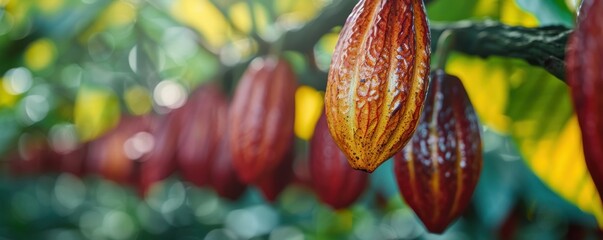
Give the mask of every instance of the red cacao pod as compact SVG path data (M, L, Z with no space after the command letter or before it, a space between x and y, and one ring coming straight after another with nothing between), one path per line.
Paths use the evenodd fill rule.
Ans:
M44 135L36 133L24 133L19 138L16 151L9 154L9 166L11 174L15 176L30 176L46 172L48 167L47 160L50 150L46 137Z
M415 212L430 232L442 233L450 223L460 216L469 203L479 177L482 165L482 154L479 124L473 108L460 80L453 76L447 75L442 71L436 71L432 76L422 115L416 132L408 144L395 158L395 173L400 191L406 202Z
M216 150L220 146L221 136L225 134L228 109L228 103L226 98L216 85L207 85L201 87L193 93L191 98L183 108L186 112L183 118L183 128L178 143L179 147L178 152L179 169L184 179L198 186L206 186L209 182L210 163L215 156Z
M278 166L292 143L295 101L294 97L297 85L294 72L286 61L272 57L254 59L241 79L236 89L230 110L229 121L231 151L233 155L235 168L243 181L247 183L254 183Z
M148 145L153 139L151 132L153 124L152 119L148 116L123 116L117 127L111 130L101 137L91 142L88 153L89 167L91 173L97 173L109 180L122 184L138 187L140 183L140 160L144 158L152 148Z
M179 108L172 111L164 116L155 116L155 120L157 123L152 131L154 148L142 159L141 170L141 185L140 189L141 196L145 196L150 187L155 183L163 180L175 172L176 168L176 152L180 130L183 121L182 116L184 113L182 108Z
M209 172L210 178L210 184L215 191L222 197L232 200L236 200L245 192L247 185L241 181L234 167L232 155L230 149L230 142L225 133L221 138L220 145L215 157L211 164L211 171Z
M88 144L79 144L75 149L67 151L61 152L52 149L49 154L50 159L52 159L51 164L52 166L50 167L52 171L64 173L69 173L79 177L83 177L85 173L85 161L87 154L88 148Z
M338 147L331 136L328 130L326 118L323 113L316 126L314 133L310 143L310 159L309 157L310 172L313 182L313 188L321 201L329 205L335 209L342 209L347 207L357 200L359 196L363 193L367 185L368 179L368 173L361 171L355 170L349 166L346 156Z
M582 134L582 139L586 164L599 193L603 193L603 97L600 92L603 87L603 72L601 68L603 61L603 1L589 0L585 0L582 4L578 20L577 26L569 41L566 58L567 62L567 78ZM603 201L603 194L600 195Z
M329 129L335 141L346 155L350 164L353 168L371 172L388 159L401 150L411 137L416 128L427 89L430 60L430 36L423 1L415 0L360 0L350 15L342 30L332 59L325 98L326 113Z
M295 177L294 169L295 155L294 147L292 145L288 152L276 168L266 175L256 184L262 194L267 201L271 202L275 202L284 189L285 190L288 185L292 183Z

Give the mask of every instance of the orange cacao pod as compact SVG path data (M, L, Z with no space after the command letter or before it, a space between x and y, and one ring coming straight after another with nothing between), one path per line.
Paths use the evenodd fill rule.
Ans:
M583 1L576 29L570 38L567 50L567 78L578 119L579 124L582 130L582 139L586 164L601 197L603 198L603 98L600 92L603 87L603 76L601 68L603 61L603 1L591 0Z
M395 173L400 191L406 202L415 212L430 232L442 233L450 223L462 214L470 200L478 180L482 164L482 155L480 133L477 117L460 80L453 76L447 75L442 71L438 71L433 74L423 112L416 132L408 144L395 158Z
M309 162L313 188L321 201L329 205L335 209L341 209L347 207L357 200L359 196L363 193L367 185L368 179L368 173L356 170L350 167L344 154L338 147L331 136L328 129L325 115L323 114L320 118L315 128L313 136L310 143L310 157Z
M252 183L260 179L275 168L283 158L292 143L294 116L294 96L297 85L295 75L287 62L283 60L270 57L258 58L253 61L241 78L234 95L229 117L230 142L236 171L245 183Z
M361 0L356 6L342 29L332 60L325 97L326 113L329 129L335 141L346 155L350 164L353 168L371 172L401 149L410 139L416 127L423 104L428 80L430 60L430 35L422 0Z

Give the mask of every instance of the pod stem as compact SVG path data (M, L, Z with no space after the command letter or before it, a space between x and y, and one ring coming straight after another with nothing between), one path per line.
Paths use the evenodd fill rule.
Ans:
M440 69L445 70L446 64L450 53L453 49L455 44L455 38L454 31L450 29L447 29L439 36L435 53L434 52L435 64L434 69Z

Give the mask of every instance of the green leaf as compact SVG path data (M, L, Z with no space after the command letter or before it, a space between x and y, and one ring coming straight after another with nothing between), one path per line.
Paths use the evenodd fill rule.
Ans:
M570 27L574 26L574 20L575 22L574 13L567 7L566 1L562 0L516 0L518 5L529 12L535 15L538 19L541 25L562 25Z

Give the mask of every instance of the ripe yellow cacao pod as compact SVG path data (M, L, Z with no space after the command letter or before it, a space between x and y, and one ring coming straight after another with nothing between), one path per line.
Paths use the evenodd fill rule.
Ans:
M421 112L428 83L430 59L430 36L423 1L417 0L361 0L356 6L342 29L332 60L325 97L326 113L330 133L337 144L346 155L351 166L356 169L372 172L381 164L403 148L414 132Z

